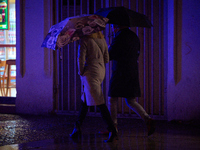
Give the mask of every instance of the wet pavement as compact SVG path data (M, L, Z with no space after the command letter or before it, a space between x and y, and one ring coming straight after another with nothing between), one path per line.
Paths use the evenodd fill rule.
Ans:
M99 135L98 132L106 129L106 126L103 121L101 117L95 117L87 116L83 124L82 129L82 135L80 139L74 140L69 137L69 135L73 129L73 125L77 116L67 115L45 115L43 116L27 115L0 114L0 150L200 150L200 124L193 122L178 122L156 121L156 132L152 135L148 137L147 134L146 127L143 121L139 119L122 118L118 119L119 125L118 124L119 134L119 140L111 143L106 143L102 142L108 137L105 135Z

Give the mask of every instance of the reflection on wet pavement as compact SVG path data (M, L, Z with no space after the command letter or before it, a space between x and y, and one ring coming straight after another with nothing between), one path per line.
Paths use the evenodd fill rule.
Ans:
M62 150L81 149L86 150L91 149L108 150L135 149L140 150L165 149L170 150L177 149L175 150L184 149L200 149L200 128L199 124L185 123L178 122L156 121L156 132L151 136L147 138L146 127L142 120L136 119L120 118L118 127L119 131L119 140L112 143L106 143L102 142L107 138L107 135L99 135L98 131L107 129L101 117L91 117L87 116L83 124L82 129L82 135L79 139L75 140L69 138L69 134L72 132L74 123L76 116L58 115L39 116L29 115L22 115L0 114L0 150Z

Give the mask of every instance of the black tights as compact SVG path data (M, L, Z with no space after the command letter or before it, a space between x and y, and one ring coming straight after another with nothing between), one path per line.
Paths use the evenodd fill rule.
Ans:
M98 108L105 123L107 124L108 128L107 127L108 131L113 131L115 129L114 124L111 118L110 113L106 105L104 104L100 104L102 105L97 105L97 109ZM88 111L88 107L87 104L82 101L79 112L78 118L76 124L80 125L81 126L86 116Z

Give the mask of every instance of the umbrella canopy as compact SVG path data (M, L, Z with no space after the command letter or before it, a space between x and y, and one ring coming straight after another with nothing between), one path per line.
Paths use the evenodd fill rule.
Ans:
M126 8L122 6L120 7L114 7L102 8L98 10L94 13L97 15L100 15L108 18L109 19L108 23L113 24L126 26L133 27L146 27L150 28L152 25L149 19L145 15L134 11Z
M83 15L81 16L76 16L67 18L59 23L51 27L43 42L41 47L44 47L49 48L54 50L58 48L61 48L69 43L80 39L82 36L91 34L102 30L105 29L106 24L108 21L108 19L104 17L96 15Z

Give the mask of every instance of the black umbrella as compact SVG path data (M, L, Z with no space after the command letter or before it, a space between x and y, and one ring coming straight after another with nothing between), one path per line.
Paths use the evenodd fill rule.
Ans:
M108 18L109 19L108 23L132 27L146 27L150 28L152 25L150 20L145 15L134 11L126 8L122 6L120 7L114 7L102 8L98 10L97 11L95 14L103 16Z

